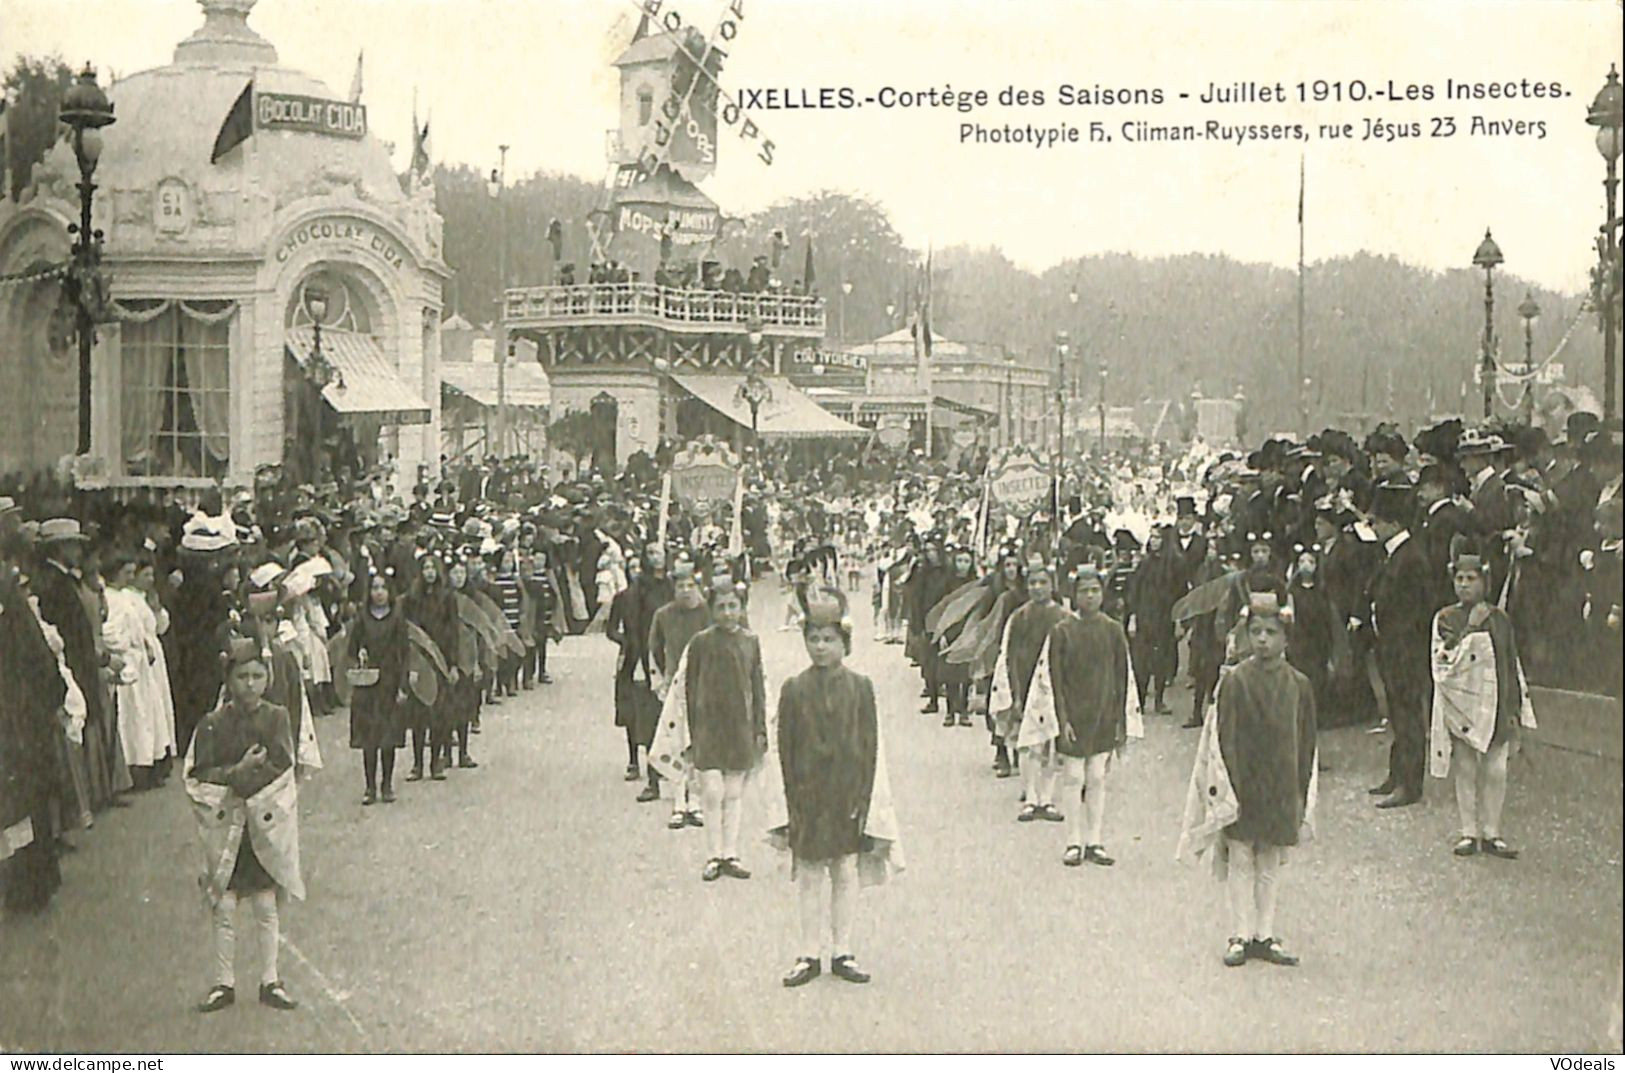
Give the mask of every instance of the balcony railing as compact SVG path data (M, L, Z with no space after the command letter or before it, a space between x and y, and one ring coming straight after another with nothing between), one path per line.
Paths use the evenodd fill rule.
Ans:
M764 330L787 329L800 333L823 333L826 324L823 298L776 293L745 293L664 287L649 282L515 288L505 291L505 320L510 324L580 323L655 320L696 328L743 329L753 318L759 320Z

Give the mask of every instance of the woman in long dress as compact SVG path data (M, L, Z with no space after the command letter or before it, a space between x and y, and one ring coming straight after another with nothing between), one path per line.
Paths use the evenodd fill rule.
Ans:
M168 616L160 607L156 614L137 583L137 571L146 571L151 586L152 563L127 552L114 555L105 568L107 617L102 624L102 638L118 669L114 687L122 755L138 788L144 789L159 785L168 777L168 763L176 751L175 712L161 635L169 627Z

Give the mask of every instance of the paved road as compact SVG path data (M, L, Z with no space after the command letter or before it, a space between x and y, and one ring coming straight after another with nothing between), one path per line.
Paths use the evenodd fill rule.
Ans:
M250 1002L208 1018L189 1012L205 985L207 925L196 890L193 832L178 785L101 819L65 864L66 887L44 918L0 922L0 1049L161 1051L686 1050L1509 1050L1598 1049L1620 981L1622 790L1619 763L1537 747L1515 762L1507 832L1526 852L1519 863L1450 857L1454 807L1448 786L1431 785L1426 806L1378 815L1364 792L1383 767L1383 740L1355 729L1324 734L1320 842L1297 853L1286 872L1279 926L1302 967L1220 966L1227 921L1220 885L1171 859L1195 737L1154 716L1113 786L1106 834L1117 868L1062 868L1063 825L1014 823L1019 782L992 779L983 730L947 729L918 712L918 680L897 649L861 641L852 665L876 678L910 870L895 884L863 893L857 951L876 979L861 989L826 977L795 992L777 984L795 954L793 888L765 845L745 840L753 881L702 884L703 831L667 832L662 805L635 805L609 706L611 649L602 638L569 638L554 654L555 684L499 706L475 741L481 769L403 788L399 804L361 809L359 759L345 748L343 715L322 721L326 770L302 790L303 850L310 900L288 910L283 975L304 1008L279 1015ZM798 635L777 632L779 596L766 592L756 613L771 684L804 665Z

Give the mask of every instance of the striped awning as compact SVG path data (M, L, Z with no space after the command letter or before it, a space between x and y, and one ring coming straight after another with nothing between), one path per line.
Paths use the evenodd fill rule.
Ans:
M869 436L871 431L852 424L827 411L781 376L762 377L772 389L772 398L762 405L758 413L758 428L763 438L840 438ZM748 429L751 425L750 408L738 396L738 389L746 380L740 373L725 374L674 374L673 379L684 389L724 416Z
M420 393L403 380L375 338L364 333L328 328L321 332L321 353L338 375L322 389L323 397L338 414L370 417L386 424L411 425L430 423L431 410ZM313 331L308 325L289 329L286 338L287 349L301 366L309 367L314 345Z

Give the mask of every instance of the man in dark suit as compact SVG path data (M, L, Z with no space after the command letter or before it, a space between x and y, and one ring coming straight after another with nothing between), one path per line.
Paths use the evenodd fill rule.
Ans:
M1192 580L1206 558L1207 550L1207 539L1201 532L1194 497L1181 496L1176 499L1176 518L1173 550L1181 565L1180 578L1184 591L1188 591Z
M1376 803L1379 808L1405 807L1422 799L1427 756L1426 748L1431 700L1430 633L1434 609L1427 593L1432 565L1421 541L1412 538L1407 521L1415 515L1412 487L1390 481L1377 489L1373 506L1373 527L1382 543L1383 561L1377 566L1368 589L1365 613L1359 616L1373 626L1377 664L1389 703L1389 715L1394 737L1386 780L1368 792L1384 796Z
M1457 462L1433 462L1423 467L1417 485L1417 495L1422 509L1417 512L1416 535L1430 570L1424 580L1430 614L1455 600L1450 568L1453 550L1464 540L1476 540L1477 527L1468 501L1455 499L1455 493L1466 484Z
M1472 505L1472 529L1480 553L1486 557L1490 566L1490 600L1495 600L1507 578L1508 560L1505 534L1515 526L1512 502L1503 479L1508 466L1503 458L1511 449L1500 437L1468 435L1459 446L1459 456L1468 478L1468 498Z
M1338 660L1330 686L1330 710L1318 714L1322 726L1364 723L1377 712L1377 699L1367 673L1371 648L1371 635L1358 620L1365 603L1366 592L1382 548L1378 542L1363 542L1352 529L1353 515L1329 496L1315 505L1315 542L1321 547L1319 559L1320 583L1333 609L1337 629L1344 632L1346 640L1345 657Z

